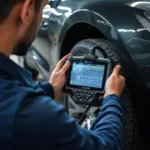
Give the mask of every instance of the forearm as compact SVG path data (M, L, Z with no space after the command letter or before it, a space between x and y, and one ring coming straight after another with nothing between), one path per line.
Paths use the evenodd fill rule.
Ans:
M112 146L117 146L113 149L121 149L123 145L124 129L124 112L122 107L119 101L120 101L118 97L114 95L109 95L111 96L106 97L106 99L104 99L101 110L98 116L91 129L93 131L101 138L103 138L104 145L106 145L106 147L111 149L114 147Z
M123 111L119 102L116 97L109 97L104 100L101 111L92 127L91 131L84 129L77 125L74 119L69 117L65 110L63 106L55 103L50 97L46 97L45 95L41 96L36 95L29 99L24 102L27 105L23 106L23 109L19 109L20 111L17 119L15 125L15 142L16 150L22 149L23 150L28 149L32 144L32 149L37 149L41 150L45 149L62 150L88 150L86 149L93 150L121 150L123 143L123 133L124 129L123 124ZM29 93L29 95L38 94L35 92L33 93ZM24 141L27 141L25 145ZM40 85L38 82L38 86Z
M39 88L39 87L43 89L46 95L52 97L50 98L54 98L54 90L52 86L49 82L40 82L38 81L34 83L33 86L35 88Z
M121 105L117 96L111 95L106 98L103 102L102 106L101 111L98 116L92 127L90 131L84 130L86 129L81 129L78 125L78 128L70 119L66 119L68 123L66 123L67 132L68 132L68 137L67 141L68 145L67 145L63 148L66 150L68 146L73 150L87 149L98 150L121 150L123 146L124 128L124 114L123 109ZM62 122L66 120L62 116L63 120ZM64 138L61 139L66 140L66 138L62 137ZM67 135L67 133L63 133L65 134L63 135Z

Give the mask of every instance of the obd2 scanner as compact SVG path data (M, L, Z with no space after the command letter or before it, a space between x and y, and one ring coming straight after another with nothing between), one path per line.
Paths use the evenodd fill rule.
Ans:
M112 71L112 66L111 61L110 59L98 58L98 57L94 55L94 50L95 52L96 47L92 47L94 48L90 51L90 54L88 54L81 56L72 56L67 59L71 62L71 66L69 69L67 73L67 79L66 88L67 92L69 90L72 94L72 98L75 103L80 104L88 105L88 106L84 114L81 118L81 122L88 111L89 109L98 98L104 95L105 89L105 84L108 78Z

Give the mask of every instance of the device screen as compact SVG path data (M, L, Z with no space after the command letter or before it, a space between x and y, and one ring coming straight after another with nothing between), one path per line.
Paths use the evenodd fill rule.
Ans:
M105 65L97 64L93 64L82 62L73 62L71 74L70 81L70 85L81 86L91 87L96 88L102 88L104 76L105 69Z

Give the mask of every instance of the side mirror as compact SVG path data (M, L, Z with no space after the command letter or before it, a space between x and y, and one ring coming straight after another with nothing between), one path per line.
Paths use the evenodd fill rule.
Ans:
M61 1L62 0L48 0L48 4L52 7L50 8L57 8L59 4Z

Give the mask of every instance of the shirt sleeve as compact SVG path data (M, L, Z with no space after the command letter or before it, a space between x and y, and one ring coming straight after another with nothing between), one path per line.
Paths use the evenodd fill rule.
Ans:
M101 111L99 114L90 131L83 129L77 124L73 118L69 117L62 105L59 105L54 101L48 97L42 96L38 96L29 99L23 102L21 107L16 116L16 119L14 127L14 134L13 138L14 142L14 150L34 150L32 149L40 150L51 150L49 149L56 150L121 150L123 145L124 121L123 110L119 102L119 98L114 95L109 95L103 102Z
M52 86L49 82L42 82L38 81L33 84L33 88L39 88L39 87L43 89L46 95L49 96L54 99L54 90Z

